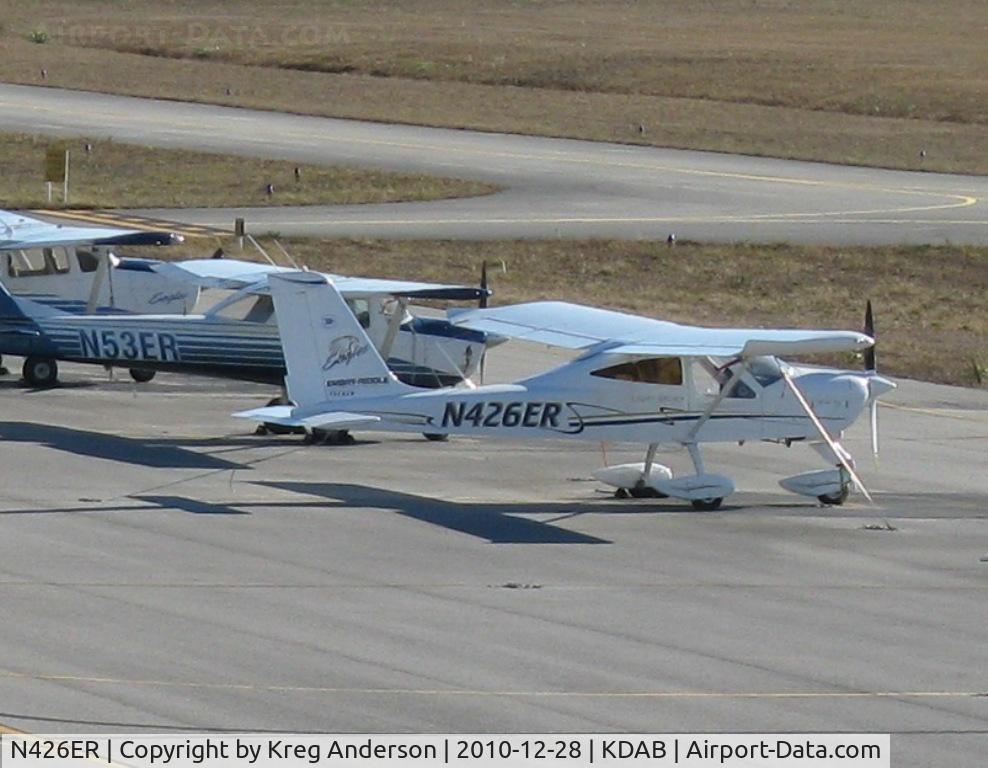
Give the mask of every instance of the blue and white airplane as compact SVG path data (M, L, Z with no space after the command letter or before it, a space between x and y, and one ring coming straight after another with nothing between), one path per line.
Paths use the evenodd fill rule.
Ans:
M195 284L156 273L155 265L163 263L153 259L117 258L112 250L119 246L158 246L179 243L183 237L170 232L55 224L13 212L0 210L0 281L13 295L71 312L93 314L110 312L187 313L194 307L200 290Z
M117 258L110 249L122 245L167 245L183 239L169 232L103 228L55 224L0 210L0 290L8 295L0 298L0 354L24 355L23 377L33 386L49 386L57 382L59 360L127 367L136 381L148 381L160 369L282 385L285 368L266 279L285 268L225 258L169 262L153 259ZM346 294L349 304L402 380L421 387L454 385L475 375L493 338L483 333L454 327L445 320L414 317L407 310L408 299L478 300L489 294L486 288L334 276ZM202 314L191 314L203 288L222 298Z
M558 368L511 384L462 389L424 391L405 386L390 371L331 280L315 273L293 272L269 277L286 357L288 394L295 405L272 406L234 414L240 417L297 428L335 430L357 428L386 431L633 442L648 445L644 463L608 467L595 474L598 479L633 495L667 496L689 500L696 509L714 509L735 489L731 478L706 472L700 448L702 442L811 441L833 468L801 474L781 481L784 488L829 504L844 503L853 482L866 494L838 437L867 406L896 385L875 373L790 366L774 355L855 351L873 347L873 339L861 332L814 330L726 329L693 327L561 302L542 302L495 308L452 311L452 322L458 327L574 349L580 355ZM695 474L677 477L654 461L659 443L685 445L693 459Z
M283 386L285 366L266 273L261 278L229 292L203 314L125 314L81 315L8 294L0 285L0 354L24 356L23 377L32 386L52 386L57 380L59 360L128 368L136 381L148 381L156 371L182 372ZM468 380L477 372L489 344L498 341L485 332L454 326L446 320L411 316L406 307L410 299L475 300L485 292L476 287L362 278L342 278L348 309L403 381L418 387L451 386Z

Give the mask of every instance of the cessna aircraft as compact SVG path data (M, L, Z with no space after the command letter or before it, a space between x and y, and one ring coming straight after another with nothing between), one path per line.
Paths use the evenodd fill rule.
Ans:
M90 314L109 312L186 313L192 310L198 295L198 287L190 282L155 273L154 266L163 263L156 260L115 257L113 247L127 245L168 245L181 242L181 236L168 232L54 224L13 212L0 210L0 280L12 294L67 311Z
M245 262L206 260L179 262L156 262L151 266L163 281L173 275L175 284L217 286L223 297L203 314L122 314L80 315L11 295L0 285L0 353L26 357L22 375L33 386L52 386L57 380L57 360L126 367L137 381L148 381L158 369L282 385L285 368L267 277L280 268ZM413 317L405 308L409 299L477 300L489 293L484 288L403 281L339 277L349 309L367 331L402 380L419 387L449 386L470 378L481 364L488 345L497 341L486 333L458 327L443 319Z
M784 442L810 440L835 469L812 471L782 480L784 488L831 504L843 504L853 482L867 495L854 470L848 453L836 440L867 406L896 385L875 373L790 366L774 355L854 351L873 347L873 339L864 333L846 331L726 329L692 327L567 303L549 302L451 312L454 325L579 350L579 357L555 369L511 384L425 391L403 385L389 370L331 281L319 274L296 272L270 276L269 281L281 330L288 371L286 383L295 406L271 406L234 414L239 417L309 429L366 429L520 437L636 442L648 445L644 463L604 468L595 477L625 492L688 499L696 509L715 509L735 489L731 478L706 472L700 448L703 442L761 440ZM694 463L695 474L677 477L653 460L659 443L685 445Z

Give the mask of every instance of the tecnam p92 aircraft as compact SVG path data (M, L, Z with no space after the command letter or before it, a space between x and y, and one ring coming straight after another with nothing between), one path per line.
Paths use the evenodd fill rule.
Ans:
M816 330L727 329L692 327L567 303L545 302L450 312L454 325L582 351L574 360L552 370L511 384L424 391L403 384L392 374L330 280L316 273L294 272L269 277L286 358L288 395L297 405L260 408L235 414L248 419L310 429L361 428L390 431L636 442L648 445L644 463L607 467L594 475L600 480L636 495L670 496L690 501L696 509L715 509L735 488L730 478L706 472L699 444L706 442L778 441L811 440L834 468L810 472L781 480L784 488L832 504L843 503L853 482L867 495L855 473L848 453L836 440L867 406L896 385L875 373L789 366L774 355L853 351L871 347L874 339L861 332ZM653 460L659 443L685 445L694 461L695 475L676 476Z

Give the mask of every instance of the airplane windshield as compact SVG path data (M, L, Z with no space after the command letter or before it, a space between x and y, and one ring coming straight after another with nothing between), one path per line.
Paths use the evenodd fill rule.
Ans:
M747 366L751 375L761 386L766 387L781 379L782 375L779 362L777 358L773 356L763 356L750 359Z
M767 387L782 378L779 361L773 356L762 356L748 359L746 363L737 361L722 369L718 369L720 385L722 389L736 376L747 376L761 387ZM753 398L757 395L750 385L743 378L737 382L726 396L730 398Z

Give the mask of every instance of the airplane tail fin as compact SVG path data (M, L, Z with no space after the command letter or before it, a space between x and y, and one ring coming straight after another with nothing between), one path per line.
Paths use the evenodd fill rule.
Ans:
M268 276L273 299L287 368L286 383L289 397L300 407L364 396L396 394L408 390L391 372L357 319L331 281L322 274L310 272L290 272Z

